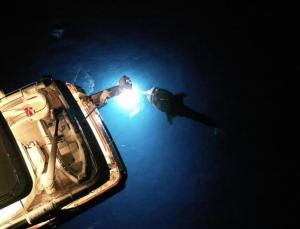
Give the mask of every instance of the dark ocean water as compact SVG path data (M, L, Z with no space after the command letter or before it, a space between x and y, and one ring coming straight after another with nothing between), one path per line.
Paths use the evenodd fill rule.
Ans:
M6 40L10 42L5 53L6 57L2 73L10 78L1 78L1 88L13 89L40 78L46 74L52 74L54 78L78 84L91 93L113 86L117 83L120 76L127 74L143 91L157 85L174 93L186 92L185 102L189 107L212 118L221 130L215 129L182 117L176 117L173 124L169 124L165 115L143 98L140 113L130 117L112 101L100 111L114 139L128 170L128 177L125 189L98 205L67 221L57 228L245 228L252 228L277 223L268 209L274 209L282 202L273 189L283 176L276 163L281 145L277 140L278 136L273 123L279 124L281 99L275 93L284 84L279 78L270 76L276 63L268 38L272 36L273 28L269 22L273 20L273 11L266 8L258 9L253 6L237 12L232 8L223 8L176 10L149 8L121 10L112 7L107 11L101 8L89 7L82 11L78 5L65 13L66 8L50 11L39 19L39 14L26 19L23 25L20 21L8 26L8 32L14 31ZM62 31L61 37L54 37L53 32Z

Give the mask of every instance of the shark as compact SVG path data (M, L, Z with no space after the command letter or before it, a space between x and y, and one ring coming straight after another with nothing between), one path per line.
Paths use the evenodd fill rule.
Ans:
M178 116L185 117L204 124L211 127L216 127L216 123L210 119L207 115L200 113L190 108L184 104L184 100L187 95L186 93L173 94L173 93L165 89L157 87L154 87L144 92L149 102L153 104L157 109L165 113L168 121L171 125L173 123L173 119Z

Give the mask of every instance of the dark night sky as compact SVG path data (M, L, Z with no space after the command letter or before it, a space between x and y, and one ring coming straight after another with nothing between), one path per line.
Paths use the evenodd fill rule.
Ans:
M172 5L161 7L145 5L116 5L101 4L95 5L73 4L68 6L44 5L34 9L27 6L14 6L7 9L11 14L1 16L2 54L0 86L8 91L41 78L43 74L51 73L58 79L72 81L78 68L89 73L96 82L95 89L100 90L116 81L121 74L126 73L148 90L151 86L161 86L175 93L184 92L188 93L187 104L194 109L207 114L215 120L222 131L216 134L212 129L184 118L177 118L171 127L163 114L146 104L143 110L136 117L129 119L111 106L105 107L103 115L117 144L128 169L128 180L125 189L105 202L62 224L58 228L96 228L100 227L113 228L127 227L132 228L146 227L171 228L254 228L278 225L290 225L293 221L285 219L293 209L285 197L291 173L299 174L298 170L282 156L288 149L284 141L289 137L281 130L287 128L287 120L282 117L287 103L282 93L287 86L290 60L293 37L290 33L290 26L287 7L284 3L268 4L223 5L216 4L185 7ZM63 37L57 40L49 35L53 29L64 29Z

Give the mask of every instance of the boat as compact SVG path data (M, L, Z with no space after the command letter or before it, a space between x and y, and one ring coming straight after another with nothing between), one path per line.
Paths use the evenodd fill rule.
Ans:
M108 198L124 188L127 176L127 171L119 152L94 102L86 94L83 89L73 84L49 78L45 78L7 94L0 94L0 228L37 228L57 222L76 213Z

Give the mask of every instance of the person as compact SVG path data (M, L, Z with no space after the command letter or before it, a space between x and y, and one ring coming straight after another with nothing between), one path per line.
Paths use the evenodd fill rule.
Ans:
M122 91L127 90L131 90L132 88L132 83L129 77L125 75L121 77L119 81L119 85L112 87L88 96L88 99L94 103L98 108L100 108L106 105L109 99L119 95Z

